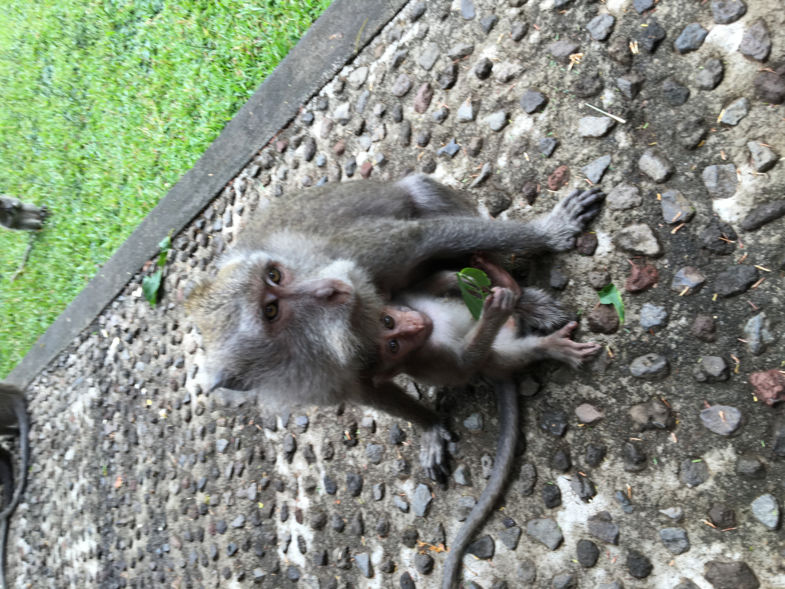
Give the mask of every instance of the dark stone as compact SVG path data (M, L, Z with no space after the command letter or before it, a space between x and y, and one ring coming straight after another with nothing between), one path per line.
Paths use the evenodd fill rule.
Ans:
M711 8L714 21L719 24L729 24L738 20L746 14L747 8L745 4L742 0L712 0Z
M547 508L555 508L560 506L562 502L560 488L555 484L545 484L542 489L542 498L544 503Z
M658 272L655 266L649 265L639 266L631 263L631 270L630 275L625 282L625 291L633 293L643 292L658 282Z
M606 446L599 444L591 443L587 445L585 452L585 460L588 466L595 468L599 466L603 460L607 452Z
M712 342L716 340L716 328L714 319L710 316L706 315L698 315L693 322L691 329L692 336L707 342Z
M553 57L555 59L561 63L565 64L569 63L569 56L578 52L579 44L565 37L551 43L547 46L547 50Z
M700 116L689 116L679 121L674 128L676 141L685 148L691 150L697 148L705 138L708 133L708 127Z
M758 589L760 584L756 576L750 567L744 561L732 561L728 562L716 561L710 561L704 565L704 577L713 585L715 589Z
M691 23L684 28L679 36L674 42L674 48L681 54L687 53L699 49L709 32L698 23Z
M709 474L707 464L701 459L684 459L680 465L680 479L682 483L689 487L696 487L708 480Z
M596 487L592 480L579 473L571 479L570 486L574 493L583 501L587 503L591 501L596 496L597 492Z
M747 291L758 279L758 271L754 266L743 264L738 264L728 268L727 270L716 276L715 283L715 291L722 297L729 297L737 295Z
M489 58L485 57L476 63L474 69L474 73L478 79L483 80L487 79L490 75L492 73L493 63Z
M466 552L475 556L478 558L486 560L492 558L495 552L495 545L493 540L490 535L484 535L473 542L466 548Z
M552 468L561 472L566 472L571 468L572 464L569 450L564 448L558 448L551 457L551 466Z
M552 137L545 137L540 139L538 143L538 148L541 154L546 157L550 157L559 144L558 140Z
M785 200L779 200L759 205L748 214L741 223L741 228L746 231L752 231L757 229L768 223L785 216Z
M617 63L625 67L629 67L632 63L633 55L626 37L619 36L609 43L607 51L610 58Z
M438 73L436 80L439 87L444 90L452 88L456 84L458 73L458 65L455 63L450 63Z
M780 66L773 71L763 71L758 73L753 82L757 97L765 102L773 104L782 104L785 100L785 66Z
M724 75L724 67L722 61L716 58L709 58L698 71L695 76L695 83L697 87L703 90L712 90L720 84Z
M486 34L490 33L497 23L499 18L494 14L493 14L482 17L480 21L480 24L483 31Z
M641 553L635 550L630 550L628 554L626 564L629 572L634 578L641 579L648 577L651 573L653 569L653 566L648 558Z
M547 185L549 190L556 191L562 187L569 181L570 175L569 167L565 165L561 165L552 173L549 176L547 180Z
M690 95L689 89L685 86L669 78L663 82L662 88L663 96L668 103L673 106L680 106L687 102Z
M701 246L713 253L721 255L728 255L734 252L736 248L737 235L733 227L726 223L713 219L704 231L700 235Z
M653 54L657 49L662 41L666 38L666 31L654 18L650 18L645 22L646 26L640 28L637 38L640 47Z
M587 519L587 525L588 531L590 535L599 540L614 545L618 545L619 537L619 529L617 525L613 523L611 514L606 511L602 511Z
M636 72L631 72L616 79L616 85L624 96L630 99L634 99L639 93L645 80L641 75Z
M605 41L610 35L613 29L615 22L615 17L606 13L604 14L599 14L586 24L586 28L594 40L601 41Z
M520 104L524 111L530 114L542 110L547 103L547 97L539 91L530 89L523 94L520 100Z
M747 28L745 32L738 50L746 57L752 59L759 61L767 61L772 47L769 31L763 19L760 18Z
M546 432L559 437L563 436L566 431L568 423L568 416L564 411L552 409L545 409L540 415L539 424L541 429Z
M575 95L581 98L587 98L595 96L601 92L604 86L604 82L597 72L590 73L579 75L571 84L571 89Z
M415 561L415 567L421 574L425 575L429 575L433 571L434 563L434 559L428 554L418 552L415 556L414 563Z
M655 4L655 0L633 0L633 6L638 13L641 14L644 12L653 8Z
M581 234L577 237L575 246L578 253L585 256L592 256L595 252L598 245L598 239L596 233L590 232Z
M511 25L510 36L513 41L518 42L525 36L528 30L528 23L520 21L516 21Z
M618 315L614 306L610 304L601 304L593 309L587 316L587 321L589 329L594 333L601 333L608 334L615 333L618 329L620 324Z
M751 453L747 453L738 457L736 465L736 474L745 477L752 479L763 479L766 475L766 470L765 465L762 459L756 455Z
M639 472L645 469L646 467L647 456L638 443L627 441L622 446L622 456L624 464L624 470L628 472Z
M592 568L596 563L599 556L599 549L595 543L586 539L582 539L578 541L576 548L578 563L585 568Z

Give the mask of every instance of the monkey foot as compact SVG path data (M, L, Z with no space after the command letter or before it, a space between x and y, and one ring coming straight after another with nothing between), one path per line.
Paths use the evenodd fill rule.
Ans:
M549 240L552 248L556 251L564 251L573 247L575 237L600 212L605 195L597 186L582 192L576 189L558 204L554 208L544 219L542 229Z
M577 326L576 322L572 321L557 331L545 338L545 347L550 358L564 362L574 368L578 368L584 361L598 352L601 348L600 344L593 342L577 342L571 339L570 336Z
M428 476L433 480L441 483L445 482L449 474L448 458L446 448L446 442L452 440L452 434L444 426L438 425L430 428L424 431L421 437L420 460L422 466Z

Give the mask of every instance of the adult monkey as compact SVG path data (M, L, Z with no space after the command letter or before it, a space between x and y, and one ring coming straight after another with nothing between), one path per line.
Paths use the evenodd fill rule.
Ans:
M239 391L250 391L263 405L330 404L348 400L372 406L424 427L420 462L432 478L446 474L443 442L449 435L436 414L389 381L374 386L372 379L360 376L374 348L384 300L428 273L430 263L467 256L476 251L531 253L540 250L562 251L573 247L575 237L600 210L604 194L597 189L572 192L546 216L528 223L479 218L467 197L419 174L391 183L356 181L310 189L272 203L258 211L238 238L237 246L222 260L216 277L195 287L186 303L201 332L207 355L209 388L223 387Z
M3 507L0 511L0 588L4 589L6 585L5 578L5 565L6 543L8 528L8 520L17 506L24 490L29 463L29 419L22 390L12 384L0 381L0 435L19 435L20 467L15 478L12 466L13 458L7 450L0 448L0 482L3 486Z

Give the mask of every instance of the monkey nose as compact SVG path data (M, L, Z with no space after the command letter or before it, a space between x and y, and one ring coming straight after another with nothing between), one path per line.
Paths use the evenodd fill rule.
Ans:
M304 286L302 294L306 294L318 299L324 300L330 303L339 304L343 304L347 302L351 299L353 292L352 286L340 280L334 279L321 279L308 283Z

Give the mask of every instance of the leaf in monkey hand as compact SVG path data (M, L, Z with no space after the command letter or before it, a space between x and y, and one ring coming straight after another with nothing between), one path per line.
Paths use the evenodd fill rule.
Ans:
M615 308L621 324L624 324L625 318L625 313L624 304L622 300L621 295L617 288L611 283L610 283L597 292L601 303L604 304L612 304Z
M479 319L482 312L483 304L484 300L490 292L491 281L484 271L474 268L465 268L457 273L458 285L464 301L475 320Z

